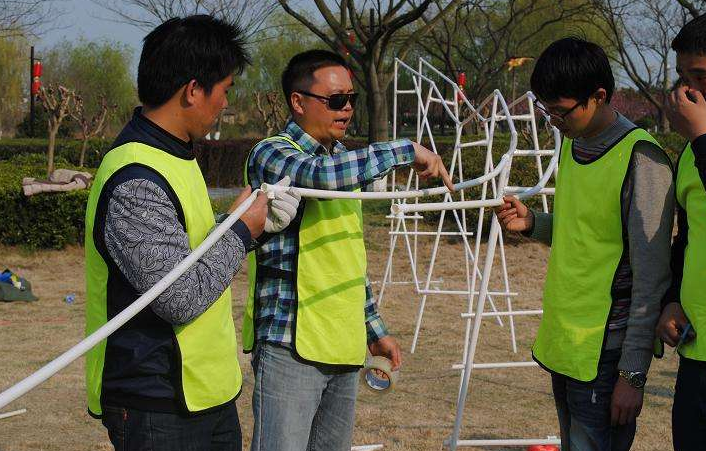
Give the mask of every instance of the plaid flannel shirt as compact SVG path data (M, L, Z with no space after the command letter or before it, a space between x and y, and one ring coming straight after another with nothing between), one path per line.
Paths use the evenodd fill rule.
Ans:
M283 140L259 142L253 149L248 160L247 172L249 184L257 188L263 183L275 183L287 175L291 178L292 186L325 190L351 191L357 188L365 190L368 185L397 167L411 164L414 159L414 149L411 142L407 139L372 144L365 148L349 151L339 142L335 142L331 152L309 135L291 119L279 135L286 136L302 146L303 152L293 148L291 144ZM295 318L296 293L292 281L284 278L265 278L258 283L255 295L255 318L256 340L289 346L291 342L291 327ZM257 250L258 264L285 271L293 271L297 257L297 228L293 227L271 237ZM378 312L369 280L366 278L365 318L368 344L389 334Z

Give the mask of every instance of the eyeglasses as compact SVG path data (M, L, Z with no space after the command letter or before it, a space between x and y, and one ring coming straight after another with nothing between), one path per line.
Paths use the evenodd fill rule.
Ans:
M587 101L579 101L572 107L567 111L561 114L552 113L543 106L538 103L535 103L535 108L542 113L550 117L550 119L554 120L555 122L562 123L564 122L566 117L570 114L577 108L582 105L584 105Z
M329 108L334 111L339 111L345 108L345 107L349 102L351 106L354 109L359 93L341 93L333 94L328 97L315 94L305 91L295 91L295 92L311 97L321 100L325 101Z

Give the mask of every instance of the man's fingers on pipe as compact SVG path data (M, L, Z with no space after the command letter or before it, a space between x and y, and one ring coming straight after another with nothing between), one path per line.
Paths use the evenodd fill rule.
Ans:
M508 209L501 211L498 215L499 218L504 218L511 215L517 215L517 209L515 208L512 208Z

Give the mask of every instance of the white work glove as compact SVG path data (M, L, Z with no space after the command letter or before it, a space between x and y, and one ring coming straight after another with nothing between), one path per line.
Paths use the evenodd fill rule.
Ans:
M269 207L264 230L268 233L277 233L285 229L296 216L299 203L302 197L290 189L275 192L275 197L269 201ZM276 183L276 185L283 186L290 186L290 178L286 175L283 179Z

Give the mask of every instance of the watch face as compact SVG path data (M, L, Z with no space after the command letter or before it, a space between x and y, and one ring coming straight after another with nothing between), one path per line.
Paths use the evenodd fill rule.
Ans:
M634 387L640 388L644 386L646 382L646 375L643 373L632 373L630 376L630 381L631 385L636 386Z
M633 387L638 388L643 388L646 382L646 374L639 372L629 372L620 370L620 376L627 380L628 384Z

